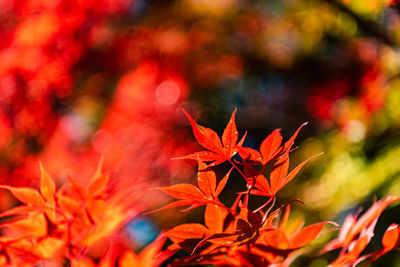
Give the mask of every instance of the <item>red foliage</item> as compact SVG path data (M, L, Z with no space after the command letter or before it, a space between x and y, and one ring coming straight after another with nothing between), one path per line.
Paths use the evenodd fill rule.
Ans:
M197 187L190 184L180 184L158 189L178 199L158 210L181 206L190 206L186 211L206 204L204 219L205 225L193 223L179 225L164 233L173 243L168 249L172 251L182 249L192 254L174 261L172 266L183 266L201 264L211 264L219 266L265 266L273 264L286 267L301 253L303 248L321 235L323 227L327 224L337 224L332 222L320 222L302 228L302 224L287 226L290 213L290 205L286 204L274 209L276 193L294 178L304 165L315 156L310 158L296 167L289 173L289 155L295 139L303 125L295 133L289 140L282 144L282 137L277 129L264 139L259 151L242 146L245 137L237 144L238 136L235 121L235 109L222 137L222 144L215 131L199 125L185 112L190 122L195 136L200 145L212 152L201 151L181 158L188 159L197 159L198 163ZM400 198L390 196L376 203L362 216L357 221L355 215L348 216L337 239L325 245L324 252L342 247L342 253L332 264L332 266L346 266L360 262L368 258L372 261L396 247L399 240L399 227L395 224L390 226L382 241L383 249L371 254L359 257L371 238L376 221L386 207ZM230 207L225 206L217 197L223 189L233 169L237 169L247 184L247 191L239 193L235 203ZM233 167L217 186L217 178L211 167L228 160ZM253 210L248 207L249 199L253 194L267 197L265 204ZM231 159L238 152L242 160L240 163ZM266 170L266 164L272 164L271 171ZM281 209L286 206L284 214L280 217ZM211 162L208 166L203 161Z
M86 186L71 178L59 188L40 163L41 176L38 190L32 188L1 185L0 188L8 191L22 204L1 213L3 234L0 238L0 262L2 266L66 265L79 266L159 266L179 250L186 251L190 255L172 260L171 266L183 266L205 264L220 266L287 266L300 255L307 252L304 248L324 233L323 229L327 224L338 225L330 221L319 222L303 227L303 221L290 219L291 206L289 202L279 207L275 207L276 194L291 181L310 158L289 172L289 156L296 137L304 123L287 142L282 143L280 132L276 130L263 141L259 151L243 147L244 137L238 142L238 134L235 122L235 110L222 136L222 141L214 131L199 125L187 114L195 136L201 145L212 152L202 151L182 158L196 159L198 164L197 186L190 184L180 184L157 188L178 200L157 210L188 205L187 211L205 205L204 224L188 223L179 225L162 233L160 237L138 254L131 249L123 227L127 222L141 211L139 197L135 189L115 186L102 170L102 161ZM350 214L346 219L337 238L325 245L323 252L341 248L338 258L332 262L331 266L353 266L365 260L372 262L388 252L398 247L400 234L399 224L391 224L382 238L382 249L368 254L361 254L372 238L375 225L380 215L387 206L400 200L399 197L388 196L376 203L357 220L358 214ZM238 193L235 203L229 207L218 199L224 189L234 168L242 176L247 186L247 191ZM233 166L220 181L212 168L223 161L227 161ZM249 201L255 195L265 196L265 204L255 209L249 208ZM166 238L170 239L172 244L162 250ZM241 161L231 159L238 151ZM214 153L215 157L207 157L207 153ZM266 168L266 164L271 164L271 168Z

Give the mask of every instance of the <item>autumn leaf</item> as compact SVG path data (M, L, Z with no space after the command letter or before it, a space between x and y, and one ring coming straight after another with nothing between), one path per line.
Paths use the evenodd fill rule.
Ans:
M398 224L392 223L387 229L384 234L382 238L382 244L383 248L380 250L370 254L365 257L365 258L369 257L371 258L369 262L372 262L376 260L385 254L389 252L395 248L398 247L400 239L400 227Z
M275 248L284 250L289 248L289 242L288 238L285 233L280 230L276 229L270 229L272 230L265 231L262 235L260 239L262 238L263 240L262 244L273 247Z
M231 159L238 151L238 147L242 145L244 141L244 136L238 143L238 134L236 125L235 120L236 109L234 110L228 123L223 133L222 138L222 142L221 140L216 132L211 129L204 127L200 125L183 109L182 110L187 117L192 127L193 133L198 143L210 151L202 151L181 157L175 158L176 159L192 159L196 160L199 158L205 162L211 162L209 166L214 166L224 162Z
M353 240L365 229L369 227L377 220L384 209L391 204L400 200L400 197L391 196L387 196L385 199L375 202L361 217L357 219L357 214L349 214L346 218L340 231L339 237L331 241L325 245L322 251L324 253L328 251L342 247L348 247Z
M321 222L319 223L313 224L305 227L302 229L291 238L289 242L289 247L292 249L296 249L304 246L310 243L319 236L324 226L329 223L336 225L335 223L331 222Z
M158 209L149 213L151 213L175 207L183 206L192 205L188 210L210 203L214 203L215 204L218 200L218 196L224 188L230 175L232 167L228 172L218 184L218 187L216 184L216 177L215 172L211 169L198 158L198 166L197 181L199 188L191 184L178 184L167 187L155 188L153 189L162 191L180 200L168 204Z
M214 233L222 233L224 229L224 223L225 219L228 214L227 210L221 207L214 204L207 204L205 209L204 218L205 224L210 231Z
M198 185L201 191L208 197L214 197L216 193L215 191L216 189L216 176L214 172L208 168L206 164L204 164L200 158L199 156L198 159L198 166L197 179Z
M278 150L282 142L282 137L279 129L276 129L269 135L265 138L261 144L260 149L260 150L262 157L262 164L264 165L271 161L279 150Z
M215 196L218 197L225 187L228 180L233 169L233 166L228 172L218 184L218 185L215 192Z
M387 229L382 239L383 250L386 252L392 250L397 244L399 240L400 234L400 228L398 224L392 223Z
M238 138L238 133L237 128L235 122L235 116L237 109L235 109L231 116L231 117L223 133L222 138L222 142L224 147L227 151L226 152L229 157L230 158L236 154L235 148Z
M191 184L178 184L167 187L159 188L154 188L156 189L164 192L178 199L182 199L184 200L188 199L195 200L202 200L206 198L205 194L198 188L195 186Z
M118 267L146 266L151 267L155 267L159 266L167 259L177 252L175 251L167 250L161 251L166 239L165 237L159 237L151 243L144 248L138 255L133 251L128 249L122 252L118 260Z
M285 153L286 151L290 151L294 143L294 141L296 138L301 129L309 123L307 122L304 123L299 127L288 141L287 140L283 146L283 150L282 153Z
M39 162L41 174L40 187L40 191L42 195L46 202L46 206L50 209L46 209L46 213L49 218L52 222L55 222L56 218L55 205L55 198L56 186L54 181L53 180L43 167L41 163Z
M47 223L43 213L30 213L27 219L20 219L2 224L1 226L3 227L5 226L21 232L29 235L35 237L43 237L47 235Z
M210 233L209 229L207 229L204 225L196 223L187 223L189 224L185 224L179 225L167 231L163 234L163 236L167 236L172 241L177 244L182 242L188 239L198 239L200 240Z
M97 195L102 194L107 184L109 179L108 175L102 173L102 168L103 158L101 158L95 173L91 180L90 180L87 192L88 192L88 198L92 198Z
M10 186L2 185L0 185L0 189L1 188L5 189L11 192L14 196L16 198L21 202L27 205L32 206L44 208L44 204L45 202L43 198L38 191L33 189L27 188L18 188Z

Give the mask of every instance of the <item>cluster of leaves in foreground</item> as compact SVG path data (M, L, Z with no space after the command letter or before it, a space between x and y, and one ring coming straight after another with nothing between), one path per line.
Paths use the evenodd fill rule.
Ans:
M49 174L41 167L40 190L2 185L0 188L8 191L22 204L0 214L2 235L0 239L0 266L7 266L159 266L178 251L183 250L189 252L188 256L174 259L170 265L177 266L208 264L219 266L287 266L297 257L305 252L304 247L323 234L336 229L337 223L325 221L303 227L303 221L290 219L291 201L275 208L276 194L296 176L301 169L312 157L289 171L289 155L301 126L289 140L283 143L278 129L265 138L258 151L243 146L245 136L239 140L235 120L235 110L223 134L221 140L213 130L200 126L187 114L197 140L206 150L182 157L186 159L192 159L198 161L197 186L190 184L178 184L158 189L178 199L156 211L188 205L188 210L205 205L204 224L195 223L183 224L166 231L155 241L138 254L131 250L122 226L140 211L127 201L130 192L113 191L108 176L101 171L101 163L88 185L84 186L72 179L58 189ZM334 266L354 266L361 262L369 263L398 247L400 232L399 224L390 224L382 239L382 249L368 254L363 252L373 236L375 224L383 210L393 202L400 201L399 197L389 196L375 203L364 215L350 214L345 220L337 238L325 245L322 252L340 249L339 256L329 265ZM232 206L227 206L217 198L225 187L232 171L238 171L248 186L246 192L239 192ZM228 173L218 182L213 166L228 161L232 166ZM265 197L265 203L256 209L249 208L249 202L254 195ZM163 244L168 237L173 243L162 251ZM238 153L242 160L236 161L231 158ZM322 229L329 224L334 225L327 230Z
M200 145L207 149L181 158L198 160L197 186L190 184L178 184L158 189L178 199L158 210L182 206L189 206L188 210L205 205L204 224L192 223L179 225L163 233L173 242L167 250L185 250L191 255L177 259L171 265L182 266L204 264L210 264L218 266L288 266L296 257L305 252L303 248L327 231L337 230L337 223L325 221L303 227L302 220L290 220L290 202L275 208L276 194L292 180L305 164L315 156L310 158L289 171L289 155L293 148L294 141L303 124L288 141L283 143L280 131L276 130L266 137L258 150L242 146L245 136L239 141L235 120L235 110L220 139L216 132L198 124L185 112L191 124L194 135ZM361 255L374 234L374 227L382 211L393 202L400 201L399 197L389 196L382 200L375 202L371 208L358 218L359 213L348 215L337 238L330 242L322 249L323 253L340 248L340 255L329 266L354 266L361 262L370 263L398 246L400 229L398 224L393 224L388 227L382 239L382 249L372 253ZM234 168L244 179L248 189L244 192L239 192L234 204L228 207L217 198L226 185L230 175ZM227 160L232 166L228 173L218 182L212 167ZM255 195L265 197L265 204L255 209L249 208L249 200ZM242 160L236 161L231 158L237 153ZM328 223L335 226L327 230L322 230Z
M109 175L101 173L101 162L96 172L86 187L70 178L67 183L57 190L54 181L41 165L40 190L22 187L0 186L0 188L7 190L23 204L1 213L0 218L7 220L0 225L3 234L0 238L0 266L53 266L80 266L84 267L99 266L115 266L116 261L120 267L137 266L157 266L171 255L166 254L153 259L163 245L165 240L161 238L146 248L138 255L130 249L125 239L118 233L124 224L139 213L138 207L133 208L127 201L126 193L120 192L109 192Z

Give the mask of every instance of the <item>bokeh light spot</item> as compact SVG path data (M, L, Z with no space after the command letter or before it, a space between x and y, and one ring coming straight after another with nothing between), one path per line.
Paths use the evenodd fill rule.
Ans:
M155 93L156 95L156 100L161 104L167 106L175 104L178 100L180 96L180 88L178 84L171 80L167 80L159 84L157 88Z

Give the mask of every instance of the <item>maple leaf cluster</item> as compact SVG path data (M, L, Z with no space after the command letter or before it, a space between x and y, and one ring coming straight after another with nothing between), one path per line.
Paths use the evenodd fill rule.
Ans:
M0 189L10 192L21 204L1 213L0 266L80 266L84 267L101 266L160 266L167 261L173 266L207 265L224 266L288 266L299 256L311 250L305 247L322 235L338 229L338 224L331 221L323 221L304 226L304 221L291 216L292 202L302 202L296 199L275 207L278 192L294 178L305 164L315 156L310 158L289 171L289 156L297 136L304 123L285 143L278 129L274 131L264 139L258 151L244 146L246 133L240 140L235 121L235 109L220 139L215 131L197 124L190 115L185 112L191 124L195 136L200 145L207 149L180 158L196 160L198 164L197 185L187 183L157 188L177 199L153 212L175 207L188 206L187 211L205 205L204 223L185 223L165 231L138 254L130 247L124 225L143 210L128 200L133 191L128 188L114 187L108 175L102 171L102 159L87 186L71 178L59 188L40 163L40 185L38 189L0 185ZM400 239L400 225L393 223L388 227L382 239L382 248L373 252L363 252L374 235L374 228L382 212L391 204L400 201L400 197L389 196L376 202L359 217L360 211L347 216L337 237L325 245L321 252L325 253L334 250L340 250L338 257L329 265L337 267L355 266L362 262L371 263L390 251L398 248ZM238 193L233 205L228 206L218 199L234 170L241 175L246 185L247 191ZM228 161L233 167L221 179L217 179L214 166ZM256 208L250 207L249 202L256 195L265 199L264 204ZM183 257L174 256L178 251L186 252ZM165 245L167 238L171 243ZM236 154L239 159L233 159Z
M173 243L167 249L171 251L183 250L191 254L173 261L172 266L182 266L202 264L210 264L218 266L287 266L306 250L302 249L323 234L338 229L335 227L322 231L327 224L338 226L335 222L325 221L303 227L303 220L290 220L290 202L275 208L276 194L295 177L306 163L318 155L313 156L289 171L289 156L297 136L304 123L284 144L279 130L274 131L264 139L258 151L243 145L246 134L239 141L235 119L236 109L232 115L220 139L216 132L200 125L185 111L192 127L193 133L199 144L207 150L198 152L178 158L198 160L197 186L190 184L178 184L158 189L178 199L155 211L182 206L189 206L186 211L205 205L204 224L194 223L181 224L163 233ZM383 248L376 252L359 256L372 237L375 225L381 213L388 205L400 200L399 197L389 196L383 200L377 202L357 220L357 214L348 215L337 238L330 242L323 248L322 252L342 248L341 253L331 266L353 266L367 259L372 262L399 245L399 225L395 224L390 225L382 240ZM231 173L234 169L243 177L248 191L239 192L233 205L229 207L220 201L218 197L226 185ZM218 183L213 167L227 161L233 166ZM254 195L265 196L265 204L255 209L249 208L249 199ZM237 153L241 160L232 160Z
M153 259L163 245L165 238L157 240L138 255L130 248L118 233L126 223L141 211L136 208L125 204L118 195L109 192L109 176L101 171L102 166L101 161L96 172L86 187L71 178L58 191L53 180L40 164L41 176L39 190L24 187L0 186L11 193L22 204L0 214L0 218L7 219L1 225L4 234L0 238L0 266L35 266L39 263L44 266L65 266L69 264L73 266L111 266L118 261L120 266L158 266L168 255L160 256L157 261Z

